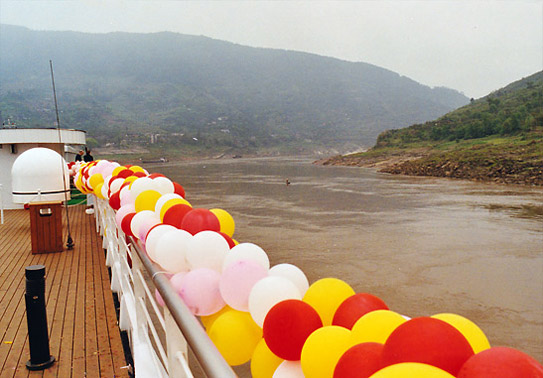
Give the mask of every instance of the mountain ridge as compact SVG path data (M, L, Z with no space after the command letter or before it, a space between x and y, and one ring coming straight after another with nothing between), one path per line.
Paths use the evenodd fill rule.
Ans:
M169 32L141 34L119 32L103 34L72 32L38 32L22 27L0 25L0 111L17 119L21 126L28 127L54 123L51 111L51 93L48 60L53 59L59 100L63 114L61 124L86 130L102 144L108 139L120 139L127 133L144 134L149 132L174 133L209 139L211 144L239 147L253 145L257 147L277 143L305 141L319 145L371 144L381 131L427 120L467 103L468 98L456 91L445 88L431 88L392 71L362 62L351 62L304 52L250 47L201 36L193 36ZM50 110L37 111L33 107Z

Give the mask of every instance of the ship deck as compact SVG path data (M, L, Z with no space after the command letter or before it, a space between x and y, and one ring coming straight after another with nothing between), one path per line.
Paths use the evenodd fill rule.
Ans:
M28 211L20 210L5 211L5 222L0 227L0 377L25 377L29 376L60 377L128 377L129 373L118 326L116 312L100 237L96 232L94 216L85 214L85 207L80 205L69 208L71 232L75 245L74 249L56 253L31 254L30 219ZM24 295L25 291L25 267L40 264L46 266L46 306L51 355L57 360L51 367L42 371L28 371L25 365L30 357ZM63 212L64 244L66 240L66 220Z

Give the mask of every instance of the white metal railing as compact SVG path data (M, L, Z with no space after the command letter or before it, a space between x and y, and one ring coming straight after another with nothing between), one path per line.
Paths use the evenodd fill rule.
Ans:
M107 250L106 264L111 270L111 290L118 295L120 302L119 328L127 333L134 363L135 374L137 378L144 377L158 378L167 377L177 377L184 378L193 377L188 361L188 348L189 346L207 377L220 378L236 377L234 372L211 341L200 323L179 297L170 284L168 278L162 270L148 258L144 250L137 240L131 238L127 241L125 234L116 225L114 211L105 200L94 198L94 202L97 232L103 237L103 248ZM156 302L154 293L156 287L166 305L161 308Z

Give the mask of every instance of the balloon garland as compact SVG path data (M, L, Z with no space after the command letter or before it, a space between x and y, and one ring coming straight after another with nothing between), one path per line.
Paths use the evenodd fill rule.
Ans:
M303 271L294 265L286 263L271 267L266 253L259 245L234 240L235 220L226 210L194 208L186 198L183 186L158 173L150 173L141 167L102 160L85 163L70 163L69 167L75 186L82 192L106 200L116 212L115 220L119 229L141 241L150 259L172 275L170 283L195 316L199 316L210 338L230 365L235 366L250 362L252 376L262 378L294 378L298 377L335 378L395 378L406 377L429 378L491 378L543 378L543 366L529 355L515 349L503 347L491 347L485 334L475 323L457 314L440 314L410 319L390 310L382 299L367 293L356 293L348 283L336 278L323 278L310 285ZM157 291L156 298L159 305L165 305Z

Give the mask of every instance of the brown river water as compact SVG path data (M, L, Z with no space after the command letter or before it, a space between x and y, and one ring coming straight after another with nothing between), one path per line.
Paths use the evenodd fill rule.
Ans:
M350 284L356 292L368 292L383 299L390 309L410 317L427 316L443 312L451 312L470 318L485 332L492 346L511 346L529 354L543 362L543 188L490 184L435 178L393 176L362 168L316 166L303 159L274 158L270 159L241 159L215 160L148 166L149 172L160 172L184 185L188 200L196 207L225 209L235 218L236 226L235 239L241 242L251 242L259 245L269 254L271 264L290 263L300 267L311 282L327 277L339 278ZM284 183L288 177L292 185Z

